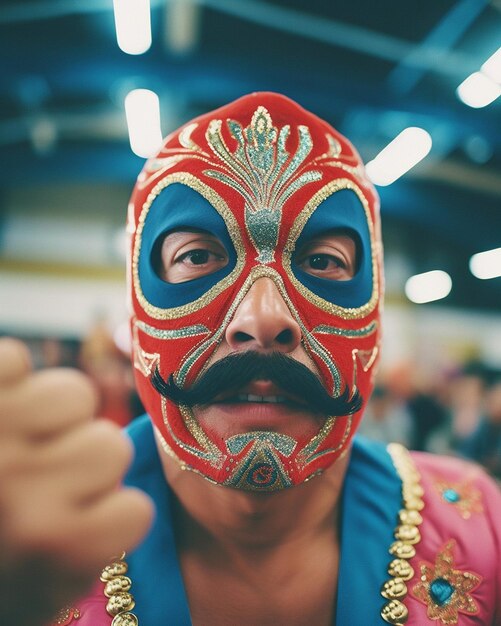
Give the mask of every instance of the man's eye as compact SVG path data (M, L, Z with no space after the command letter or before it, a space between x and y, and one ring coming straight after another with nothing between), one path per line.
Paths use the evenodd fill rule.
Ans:
M194 280L212 274L225 267L229 261L228 253L220 240L211 234L204 231L188 230L174 231L166 236L161 245L160 266L157 274L165 281L169 283L180 283Z
M352 279L356 273L357 255L357 247L355 238L350 235L338 232L327 232L314 237L299 248L293 257L293 263L305 273L329 281L346 281Z
M187 252L183 254L174 261L177 262L183 262L187 261L193 265L201 265L205 264L209 262L209 260L214 260L218 259L217 255L205 249L195 249Z
M339 259L333 256L325 254L315 254L307 257L301 264L305 267L315 270L323 271L329 269L335 270L337 268L345 269L345 264Z

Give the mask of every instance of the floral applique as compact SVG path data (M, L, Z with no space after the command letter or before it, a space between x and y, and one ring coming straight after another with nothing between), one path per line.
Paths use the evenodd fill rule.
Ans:
M456 544L455 540L450 540L441 548L436 557L434 565L424 561L420 563L421 580L412 588L413 596L428 606L427 615L430 620L439 620L443 625L458 624L459 613L477 615L480 609L470 593L478 587L482 580L481 576L472 572L458 570L454 568L454 561L453 552Z
M482 494L474 485L472 480L464 480L460 482L453 483L440 479L435 481L435 486L441 496L442 500L455 508L464 519L469 519L474 513L483 513Z

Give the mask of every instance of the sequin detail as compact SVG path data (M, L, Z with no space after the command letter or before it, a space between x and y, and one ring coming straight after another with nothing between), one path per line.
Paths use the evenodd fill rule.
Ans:
M301 167L311 151L313 143L308 127L302 125L298 126L298 146L294 155L290 156L285 147L290 131L290 125L283 126L280 130L273 126L272 118L265 107L259 106L253 114L250 124L244 129L237 121L227 120L227 126L238 145L234 153L228 148L222 135L222 120L212 120L207 129L206 138L209 145L221 162L217 170L212 169L204 170L205 174L227 185L239 193L245 201L245 223L251 240L258 254L256 260L260 263L267 264L273 262L279 234L283 205L296 192L307 184L322 179L322 174L318 171L308 171L301 174Z
M290 456L296 447L297 443L292 437L278 433L265 431L254 431L250 433L241 434L230 437L226 442L227 449L232 454L240 454L248 444L256 440L263 442L272 444L279 452L285 456Z
M374 226L371 215L368 202L359 187L352 180L340 178L329 182L317 192L313 196L296 218L290 231L283 253L283 266L295 288L310 302L322 310L344 319L360 319L366 316L375 309L379 301L378 256L380 252L380 245L376 242ZM373 286L372 293L368 302L359 307L345 308L325 300L308 289L297 279L292 270L292 260L297 240L301 234L307 221L318 206L325 200L333 194L344 189L348 189L354 192L360 200L366 215L370 237L371 247Z
M150 377L153 371L159 366L160 362L160 357L159 353L148 353L138 346L137 346L134 352L134 367L140 371L145 377Z
M286 458L290 456L296 447L296 441L290 437L276 433L258 431L230 437L226 443L228 451L233 454L241 453L247 446L251 446L243 459L237 464L224 484L244 490L253 491L272 491L279 490L289 487L293 484L283 463L277 453L278 452Z
M365 327L358 329L345 329L328 325L320 325L312 329L312 333L340 336L348 338L359 338L368 336L376 332L378 325L377 321L373 321Z
M449 482L443 479L435 479L435 486L443 501L448 505L454 507L463 519L467 520L474 514L481 514L484 510L482 502L482 495L479 489L474 486L472 479L468 479L458 482Z
M225 457L218 448L209 438L197 422L190 408L182 405L179 408L182 417L189 431L199 445L201 449L195 447L182 441L175 435L167 416L167 406L165 398L162 397L161 402L163 421L169 433L178 446L182 449L197 457L210 463L213 467L220 468L224 461Z
M242 240L239 226L234 215L224 200L209 186L201 181L193 175L185 172L176 172L162 178L152 190L143 206L137 225L135 243L132 258L132 271L134 290L137 298L144 311L151 317L155 319L176 319L190 314L209 304L213 299L233 283L241 273L245 262L245 247ZM199 298L185 305L169 308L162 308L152 305L143 294L139 278L139 260L144 224L153 202L160 193L170 185L175 183L182 183L200 194L212 205L225 221L236 253L236 264L233 270Z
M426 562L420 562L421 580L412 589L413 595L427 606L427 615L430 620L437 620L443 624L458 624L459 614L475 615L479 613L479 607L470 593L478 587L482 579L478 574L471 572L454 569L454 561L453 554L456 544L455 540L450 540L439 551L433 564Z
M210 331L205 325L195 325L172 330L162 329L158 329L139 320L134 321L135 326L149 336L164 340L179 339L201 335L210 333Z
M80 610L75 608L69 607L64 607L57 613L56 617L52 621L50 626L68 626L73 623L74 620L78 620L81 615Z

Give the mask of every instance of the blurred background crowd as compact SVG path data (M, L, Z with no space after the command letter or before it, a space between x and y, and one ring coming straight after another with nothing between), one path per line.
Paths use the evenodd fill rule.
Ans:
M130 190L146 156L156 149L159 138L193 117L255 90L281 91L330 122L357 145L381 196L387 294L382 359L377 385L361 431L374 438L401 441L412 448L462 455L477 460L501 478L501 5L499 0L342 1L302 0L2 0L0 8L0 333L20 337L30 343L37 366L69 365L81 368L93 378L101 394L100 413L124 425L141 412L129 366L124 277L125 249L124 222ZM409 128L414 139L391 160L379 158L384 149ZM424 137L423 151L413 154L414 168L394 173ZM120 6L133 20L121 23Z

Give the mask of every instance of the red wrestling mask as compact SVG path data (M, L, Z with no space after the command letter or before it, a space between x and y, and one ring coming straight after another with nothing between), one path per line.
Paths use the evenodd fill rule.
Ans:
M271 491L302 483L331 465L348 448L372 389L380 337L381 249L377 194L366 177L360 157L348 141L326 123L283 96L270 93L254 93L193 121L168 137L158 155L147 162L138 179L129 207L128 230L131 237L130 284L134 362L138 390L165 450L187 468L216 483L246 490Z

